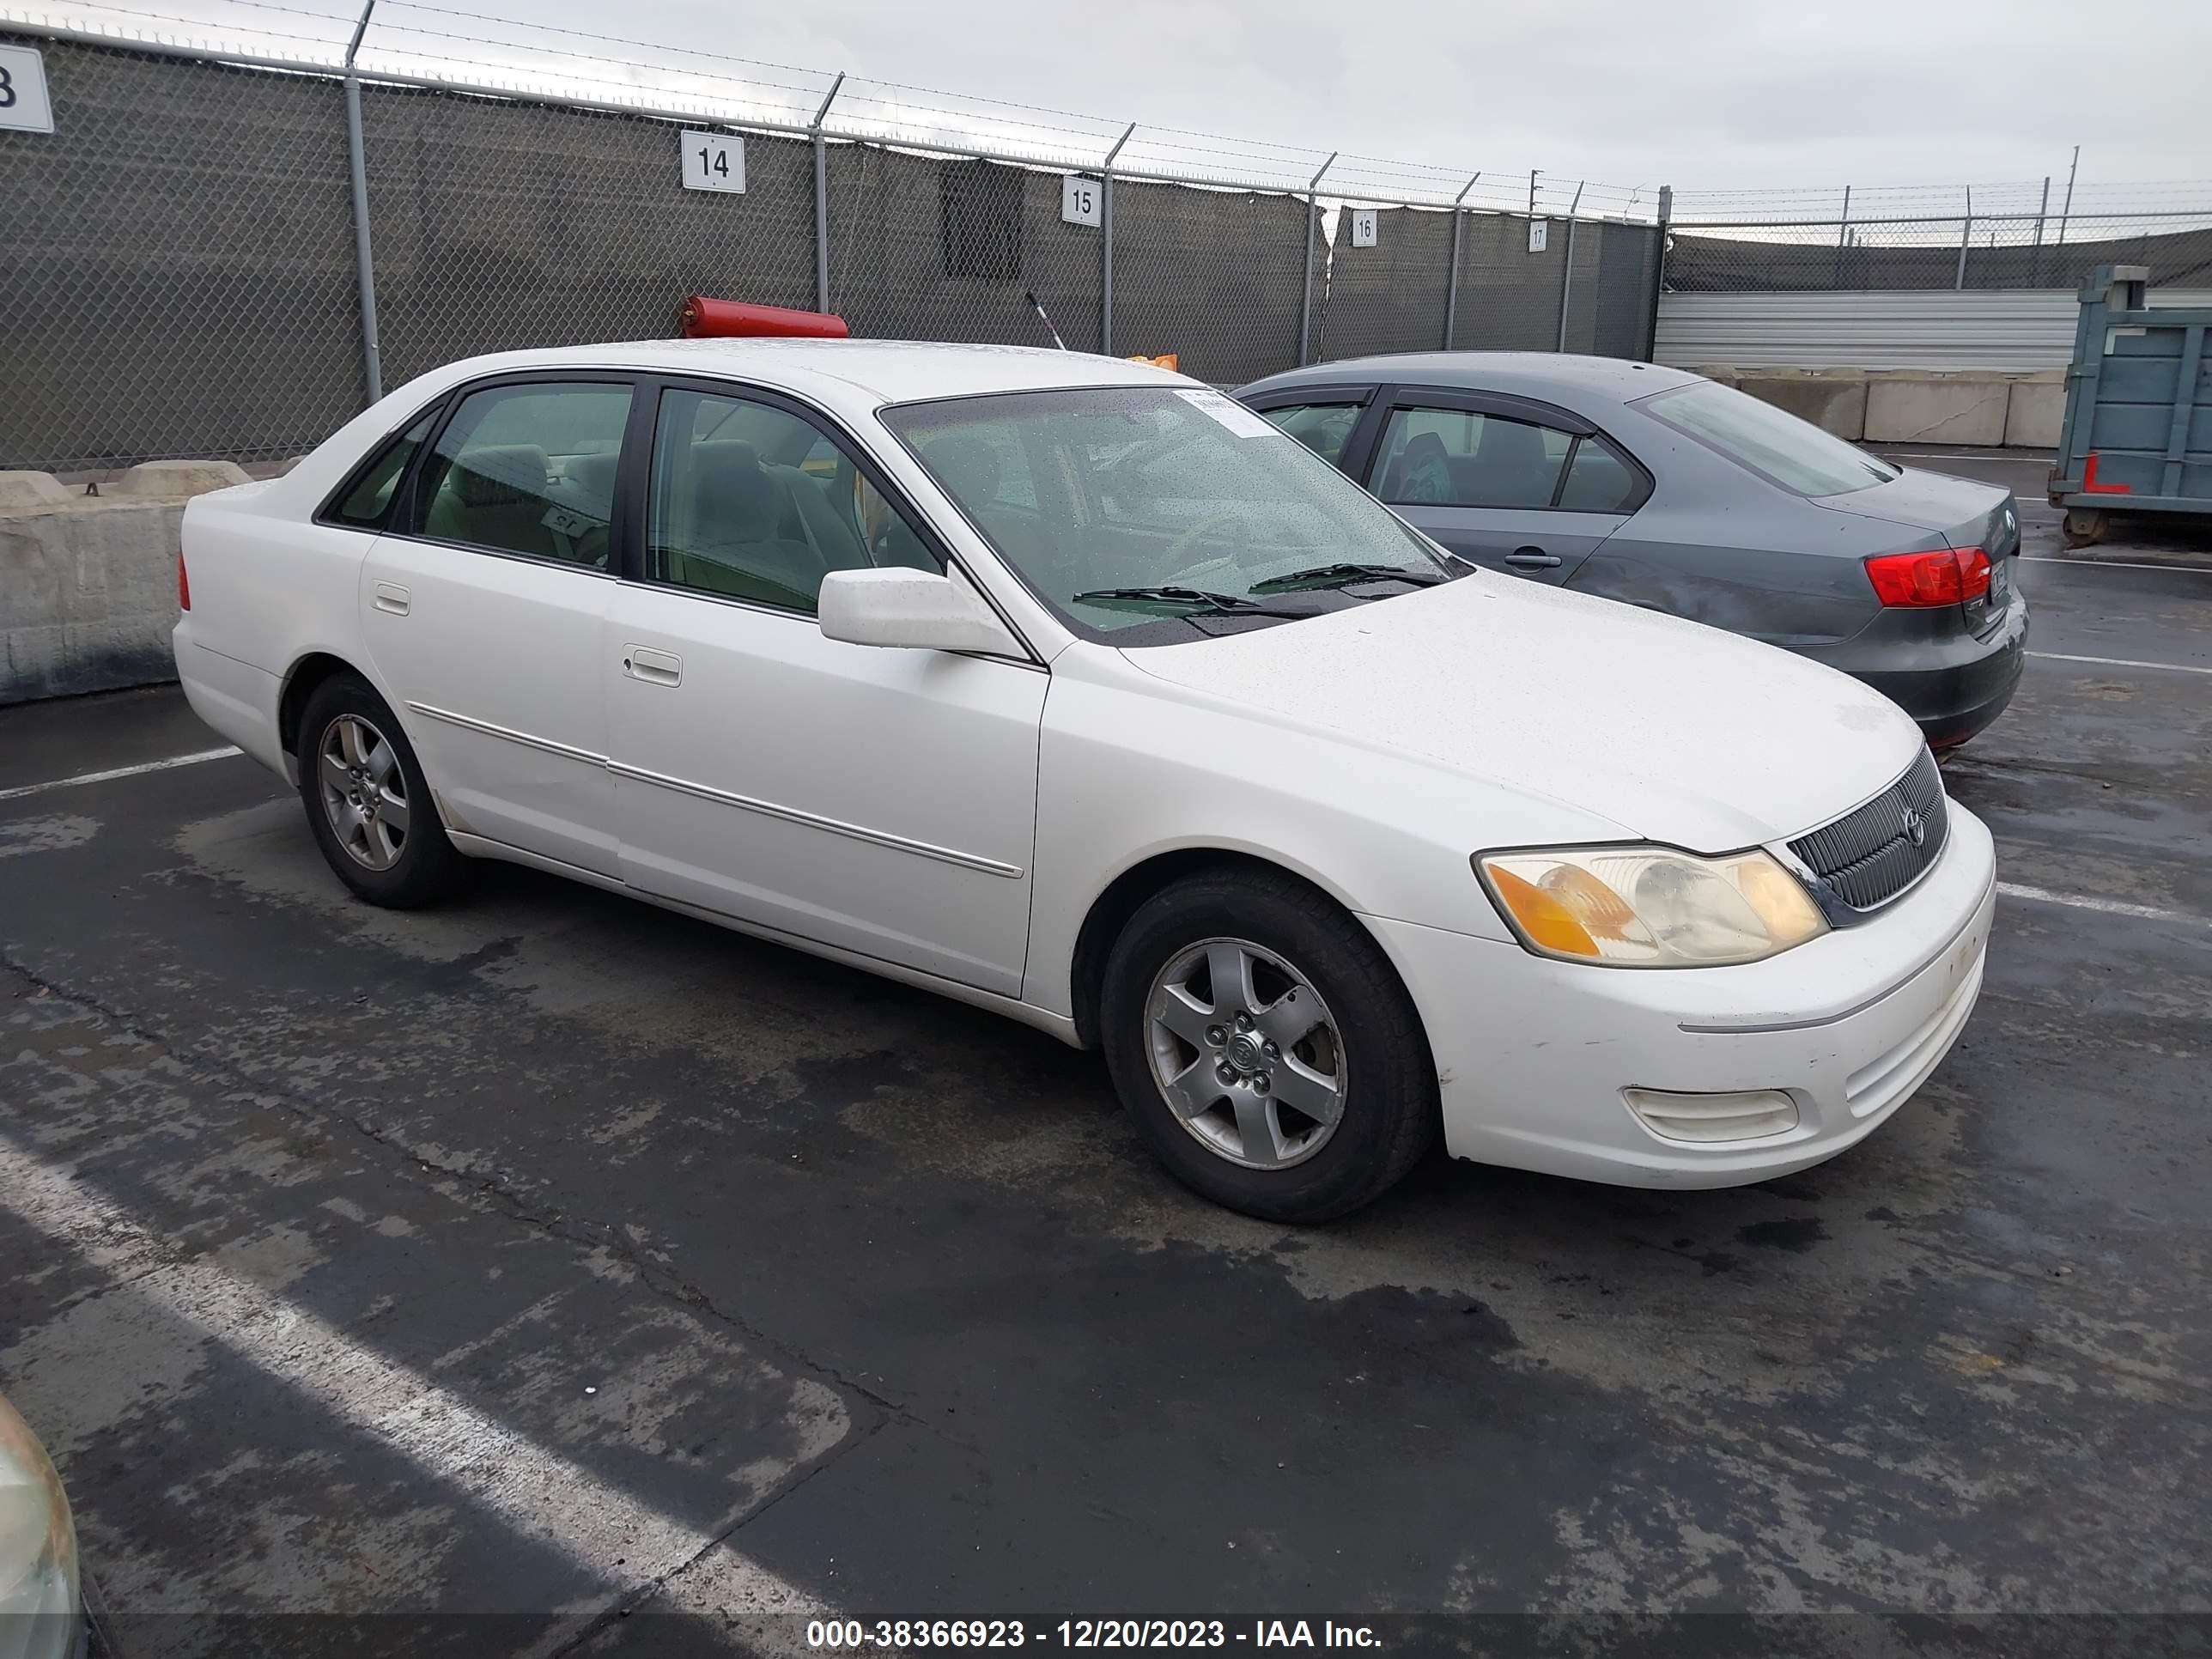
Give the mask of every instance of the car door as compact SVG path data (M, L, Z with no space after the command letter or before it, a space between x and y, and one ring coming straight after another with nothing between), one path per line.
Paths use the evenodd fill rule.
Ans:
M819 581L827 570L892 563L945 568L944 548L851 440L819 413L775 394L717 383L659 382L649 460L638 474L643 530L629 576L618 587L605 663L623 878L635 888L1007 996L1018 994L1025 957L1039 736L1048 676L1029 660L852 646L824 638L815 620Z
M1626 455L1577 416L1528 400L1401 386L1392 395L1362 482L1402 517L1455 554L1475 562L1554 584L1564 583L1588 555L1621 526L1649 493L1648 479Z
M602 674L603 641L615 591L612 511L617 472L635 389L627 376L567 374L502 377L454 393L395 511L392 525L372 545L362 569L359 606L372 663L394 701L451 827L607 876L617 872Z

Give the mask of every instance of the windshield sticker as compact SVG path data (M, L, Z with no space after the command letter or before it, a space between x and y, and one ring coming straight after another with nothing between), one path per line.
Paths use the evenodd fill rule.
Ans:
M1178 389L1177 395L1241 438L1279 435L1278 428L1220 392L1205 389Z

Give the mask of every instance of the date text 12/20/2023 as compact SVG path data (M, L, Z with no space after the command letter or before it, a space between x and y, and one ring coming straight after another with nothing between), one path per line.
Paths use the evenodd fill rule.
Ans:
M1055 1622L1006 1619L939 1619L927 1620L823 1620L808 1622L807 1645L817 1650L890 1651L952 1649L1012 1649L1035 1645L1077 1650L1107 1649L1254 1648L1378 1649L1383 1643L1370 1626L1301 1620L1263 1619L1236 1623L1217 1619L1065 1619Z

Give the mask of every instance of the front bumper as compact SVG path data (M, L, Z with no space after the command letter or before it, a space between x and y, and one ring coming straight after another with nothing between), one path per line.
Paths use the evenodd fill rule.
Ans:
M1780 1176L1836 1156L1880 1127L1927 1079L1958 1038L1978 994L1995 898L1994 848L1985 826L1954 800L1948 844L1919 884L1866 923L1834 932L1765 962L1735 968L1637 970L1551 961L1510 945L1407 922L1366 919L1397 966L1423 1016L1437 1066L1447 1147L1455 1157L1618 1185L1682 1188L1730 1186ZM1629 1107L1624 1089L1690 1094L1779 1090L1797 1105L1796 1126L1756 1139L1684 1141L1659 1135Z

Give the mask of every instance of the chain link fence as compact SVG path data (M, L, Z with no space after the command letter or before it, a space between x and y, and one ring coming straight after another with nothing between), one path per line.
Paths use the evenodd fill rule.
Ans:
M244 460L276 459L310 447L362 407L365 398L342 89L337 82L49 41L22 41L42 47L58 117L51 136L0 131L0 196L9 204L0 239L1 467L100 466L118 459L222 456ZM150 137L148 112L161 110L158 142Z
M985 160L945 160L908 154L882 146L838 143L826 146L830 309L845 317L854 333L871 337L1049 346L1054 343L1028 296L1033 293L1070 349L1101 349L1103 266L1097 231L1061 222L1060 177ZM749 298L766 298L742 288L723 291ZM785 302L812 306L809 298Z
M1676 222L1667 253L1666 288L1680 293L1829 290L1972 290L2077 289L2097 265L2115 263L2148 265L2154 285L2212 286L2212 213L2056 215L2041 214L1778 222L1770 221Z
M1351 246L1352 210L1306 187L1243 188L1224 170L1185 179L1093 173L1097 222L1069 222L1061 210L1067 157L957 152L937 142L864 142L811 128L742 131L744 191L685 189L678 173L684 131L740 130L702 114L598 106L588 79L580 97L540 97L380 71L357 80L369 280L358 265L345 73L338 65L71 38L70 30L7 24L0 40L41 51L57 119L52 135L0 131L0 196L11 208L0 258L0 338L8 342L8 394L0 403L0 465L74 473L178 455L274 462L310 448L368 401L373 371L386 390L456 357L507 349L672 335L682 298L694 292L841 313L859 336L1051 345L1050 325L1070 349L1176 356L1185 373L1230 386L1306 361L1446 345L1645 353L1649 295L1628 293L1626 270L1656 280L1655 227L1548 219L1549 248L1529 252L1527 221L1477 204L1449 210L1383 206L1374 246ZM1147 167L1196 166L1203 135L1163 136L1130 149ZM1624 237L1649 252L1616 268L1610 250ZM1355 185L1379 182L1372 165L1348 158Z
M690 293L727 294L793 307L815 302L811 149L805 141L753 137L744 145L744 194L684 190L674 184L678 141L671 124L641 117L370 84L362 88L362 125L384 382L387 389L453 359L485 351L673 335L681 300Z
M1309 360L1301 336L1319 313L1328 255L1319 215L1303 199L1290 196L1117 181L1114 188L1115 350L1153 356L1174 354L1182 372L1230 386Z

